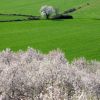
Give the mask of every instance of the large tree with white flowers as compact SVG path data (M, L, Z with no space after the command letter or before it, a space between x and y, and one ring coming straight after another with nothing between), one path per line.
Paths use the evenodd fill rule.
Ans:
M56 13L56 10L51 6L49 6L45 5L41 7L40 10L41 16L44 18L49 19L51 15Z

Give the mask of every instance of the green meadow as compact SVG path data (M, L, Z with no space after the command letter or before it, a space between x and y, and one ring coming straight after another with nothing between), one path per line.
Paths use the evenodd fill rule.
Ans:
M75 19L63 20L34 20L28 21L10 22L0 22L0 49L1 51L7 48L11 48L12 50L17 51L20 49L25 50L28 48L26 47L32 47L39 50L44 53L48 53L49 51L54 50L58 48L62 50L65 54L68 59L71 60L74 58L83 57L85 57L90 60L93 59L100 60L100 0L1 0L0 3L0 13L7 14L22 14L37 15L41 14L39 12L40 7L44 5L51 5L60 9L58 10L61 12L70 8L77 7L81 5L83 6L87 3L91 4L71 14L74 18ZM6 16L0 15L0 21L2 20L6 20L23 19L23 17L19 16Z

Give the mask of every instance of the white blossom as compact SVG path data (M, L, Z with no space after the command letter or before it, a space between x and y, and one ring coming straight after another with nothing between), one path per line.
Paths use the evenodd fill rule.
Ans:
M45 19L49 19L50 16L56 12L54 8L51 6L43 5L45 6L42 6L40 10L41 16L47 18Z
M66 59L63 53L59 50L55 50L48 53L50 54L43 54L38 51L31 48L30 48L26 51L20 51L15 53L9 49L8 49L4 51L0 52L0 100L19 100L17 99L24 100L21 98L25 98L27 100L87 100L89 99L87 98L92 98L88 100L98 100L100 99L100 62L94 61L89 61L89 62L84 58L76 59L70 63Z

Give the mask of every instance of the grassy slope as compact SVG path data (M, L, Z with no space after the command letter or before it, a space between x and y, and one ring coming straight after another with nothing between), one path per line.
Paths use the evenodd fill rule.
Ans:
M73 15L75 18L74 20L54 21L38 21L20 22L4 23L0 23L0 50L5 49L3 48L9 47L13 49L14 50L22 49L26 49L29 46L42 50L43 52L47 52L53 49L59 48L64 51L67 57L67 58L72 59L73 57L77 57L84 56L89 59L95 59L100 60L100 20L95 20L100 18L100 13L99 9L100 9L99 5L100 1L96 0L64 0L60 1L56 0L49 0L51 1L45 0L15 0L17 1L9 0L2 0L4 1L0 1L0 13L14 13L33 14L39 14L38 10L42 4L51 4L57 7L61 8L61 11L65 9L73 7L77 7L78 5L90 2L91 6L80 10L73 14Z

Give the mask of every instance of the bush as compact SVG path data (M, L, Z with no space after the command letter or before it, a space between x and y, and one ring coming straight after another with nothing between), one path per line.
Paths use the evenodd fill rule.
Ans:
M65 59L64 55L60 50L56 50L52 51L47 55L41 53L31 48L30 48L26 51L20 51L15 53L9 49L5 49L7 50L1 52L0 55L0 100L99 100L100 98L100 62L95 61L87 62L85 58L75 59L71 64Z

